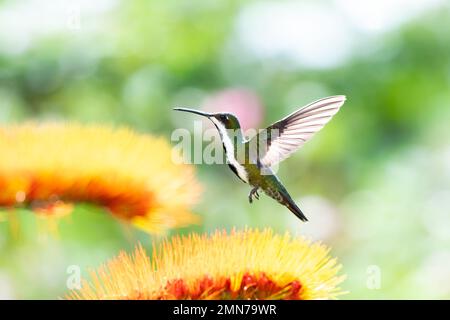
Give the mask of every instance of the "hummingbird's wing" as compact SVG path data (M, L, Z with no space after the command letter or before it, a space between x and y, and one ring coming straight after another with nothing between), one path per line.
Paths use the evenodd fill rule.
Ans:
M339 110L346 100L346 96L340 95L338 96L333 96L321 99L309 104L263 130L250 140L250 144L256 143L257 147L258 157L261 165L268 167L280 162L288 157L306 142L328 122Z

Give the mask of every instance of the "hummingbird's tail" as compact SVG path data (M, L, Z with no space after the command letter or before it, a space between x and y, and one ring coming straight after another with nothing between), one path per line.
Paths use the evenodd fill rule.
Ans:
M304 222L308 221L308 220L305 215L304 215L300 209L295 203L289 195L283 196L283 193L281 193L282 197L283 197L283 201L281 202L280 203L284 205L301 220Z
M301 220L305 222L309 220L306 217L290 196L287 191L278 179L276 179L277 188L272 186L263 189L266 194L277 201L281 204L285 206Z

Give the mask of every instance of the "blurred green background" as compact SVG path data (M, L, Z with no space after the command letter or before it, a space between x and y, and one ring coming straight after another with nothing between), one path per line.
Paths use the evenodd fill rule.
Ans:
M65 120L130 126L136 130L170 138L174 128L191 128L194 117L172 112L171 107L183 105L207 108L233 108L247 126L264 127L309 102L328 95L345 94L348 100L340 112L314 139L280 166L279 177L311 221L303 224L284 208L265 196L251 205L246 201L249 187L241 183L225 165L197 165L198 178L205 187L202 199L194 211L204 218L201 225L170 232L174 234L245 226L272 227L278 232L288 231L325 242L342 264L348 277L342 287L350 292L345 298L368 299L450 298L450 4L445 0L295 1L150 1L140 0L59 1L16 0L0 2L0 125L36 119L44 121ZM0 223L0 299L29 298L53 299L65 295L68 266L78 265L86 277L88 267L96 267L122 249L131 250L138 239L149 249L154 238L119 222L91 207L79 206L70 218L61 222L57 238L39 231L34 214L25 210L20 211L20 234L15 237L8 222Z

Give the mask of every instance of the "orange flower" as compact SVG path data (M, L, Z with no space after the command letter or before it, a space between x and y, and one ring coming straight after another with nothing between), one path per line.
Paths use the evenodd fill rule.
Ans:
M71 211L72 203L87 202L103 206L116 217L123 221L130 222L149 232L161 232L169 228L183 226L196 221L196 217L187 210L198 200L200 188L194 177L193 167L185 165L177 165L173 163L171 146L163 139L137 134L125 128L115 129L102 126L86 126L74 124L27 124L0 128L0 206L11 208L19 206L28 206L42 217L51 217L62 216Z
M169 241L164 241L154 253L152 263L142 247L138 246L132 256L123 252L95 272L91 272L92 282L83 281L82 289L70 293L68 298L73 299L323 299L334 298L343 292L337 287L343 280L344 276L337 276L340 266L328 256L329 249L320 244L313 244L301 238L292 238L288 233L281 237L268 230L262 231L248 229L238 232L216 232L210 236L193 234L186 237L176 237Z

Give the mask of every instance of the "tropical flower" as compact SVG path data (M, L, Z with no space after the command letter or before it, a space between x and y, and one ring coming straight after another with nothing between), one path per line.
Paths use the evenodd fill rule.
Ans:
M69 124L27 124L0 128L0 206L10 208L25 206L34 210L39 217L57 217L64 216L71 212L74 203L86 202L100 205L122 221L130 222L149 232L160 232L173 227L183 226L196 221L196 217L188 209L197 201L201 188L194 178L193 167L186 165L177 165L172 160L172 151L170 145L163 139L135 133L125 128L114 129L104 126Z
M237 116L244 131L251 129L258 128L261 124L264 117L264 109L260 100L257 94L251 90L240 88L229 88L218 92L206 99L203 104L203 109L208 112L214 113L219 112L229 112Z
M274 234L270 229L262 231L247 229L241 231L233 231L229 234L218 231L209 236L193 234L181 237L176 236L170 241L163 241L154 252L151 261L140 244L131 256L123 252L96 271L91 273L91 282L83 280L82 289L73 291L68 295L68 299L325 299L334 298L343 293L338 287L345 277L337 275L340 268L336 261L328 256L329 249L318 243L312 243L302 238L293 238L287 233L282 236Z

